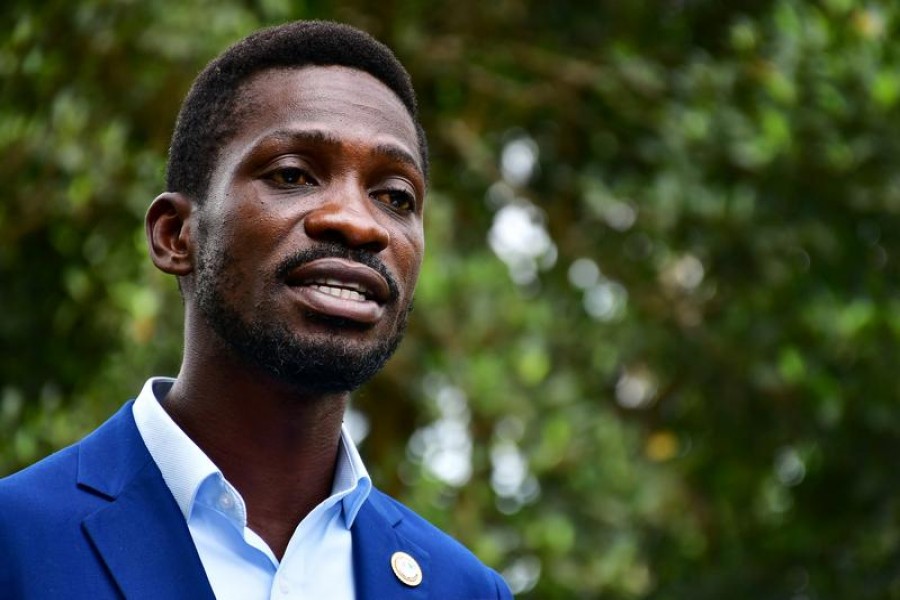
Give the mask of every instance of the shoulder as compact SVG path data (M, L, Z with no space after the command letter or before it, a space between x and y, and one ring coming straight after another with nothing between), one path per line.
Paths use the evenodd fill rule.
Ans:
M108 501L108 495L85 483L90 480L93 471L102 471L102 476L108 479L124 469L131 469L141 460L137 451L127 452L127 446L135 446L133 442L117 442L122 436L117 432L123 429L127 432L129 412L123 410L81 441L61 450L18 472L0 479L0 542L8 542L22 535L33 536L45 534L50 539ZM128 454L139 456L133 460Z
M10 516L12 508L24 511L45 509L51 499L59 496L61 492L76 485L78 445L73 445L57 452L21 471L0 479L0 514Z
M83 529L84 520L109 505L118 490L146 464L146 449L141 449L129 410L121 410L101 427L77 443L53 454L25 469L0 480L0 555L4 561L0 571L0 596L25 598L104 597L110 586L103 565Z
M82 489L78 483L80 444L75 444L53 454L25 469L0 480L0 547L19 544L29 547L36 547L35 540L52 540L58 537L62 531L69 529L88 513L105 504L103 499Z
M454 538L437 527L400 502L373 487L369 500L386 518L395 523L395 528L398 533L427 552L431 559L435 578L438 584L435 589L448 589L466 590L461 597L472 598L512 598L508 586L497 572L483 564L473 553Z
M30 584L28 573L34 572L34 566L55 557L55 551L61 551L65 545L70 553L77 543L78 507L83 505L76 490L77 459L78 453L77 446L70 446L21 471L0 480L0 556L4 556L4 564L0 571L0 588L24 595Z
M438 528L402 503L378 490L373 488L369 499L390 519L397 521L396 530L430 553L444 559L451 560L459 566L467 566L477 570L486 568L474 554L454 538Z

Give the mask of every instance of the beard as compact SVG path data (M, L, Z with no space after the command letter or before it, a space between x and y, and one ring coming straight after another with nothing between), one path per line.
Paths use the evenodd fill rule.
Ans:
M238 356L281 382L307 393L340 393L353 391L374 376L394 353L404 334L413 303L402 308L393 331L368 344L353 343L342 333L366 328L359 323L313 313L305 314L308 320L328 325L330 332L301 335L291 330L285 322L278 320L274 302L262 302L254 307L253 315L248 318L226 299L229 293L243 286L238 276L229 266L232 262L232 255L214 243L202 244L196 268L195 289L196 304L203 318ZM391 304L396 303L399 295L396 281L378 258L369 252L349 249L339 244L321 244L288 257L280 264L274 277L266 284L271 287L266 297L272 299L284 284L284 276L304 263L322 258L337 257L356 261L377 270L389 284Z

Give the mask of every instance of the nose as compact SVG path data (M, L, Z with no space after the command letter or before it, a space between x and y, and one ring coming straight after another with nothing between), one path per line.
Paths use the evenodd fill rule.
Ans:
M343 197L328 201L307 214L304 223L305 231L310 238L320 241L343 244L349 248L364 249L378 253L390 244L390 233L376 219L372 212L372 208L367 204L371 202L366 195L360 198Z

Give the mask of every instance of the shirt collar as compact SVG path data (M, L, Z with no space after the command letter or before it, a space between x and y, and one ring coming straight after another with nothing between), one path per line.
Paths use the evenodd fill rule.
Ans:
M346 427L342 426L341 435L332 491L332 495L344 495L341 499L343 516L347 530L351 527L362 505L369 496L372 486L370 477L356 447Z
M209 479L219 480L223 486L231 489L236 498L233 515L246 526L246 510L240 494L227 481L212 461L178 426L165 410L160 403L171 388L175 380L163 377L153 377L146 382L133 405L133 412L136 424L142 438L186 520L189 520L201 486ZM346 428L342 427L331 496L323 502L331 504L340 501L345 526L349 530L372 488L371 479L355 445Z

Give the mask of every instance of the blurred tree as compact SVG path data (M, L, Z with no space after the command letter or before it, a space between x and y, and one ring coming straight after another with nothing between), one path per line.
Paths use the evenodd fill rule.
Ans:
M375 480L468 544L503 573L521 598L900 598L900 479L894 475L900 429L892 356L900 331L897 275L900 255L900 49L897 8L890 0L597 2L367 2L209 1L142 3L126 0L8 1L0 13L0 180L5 187L0 212L0 341L0 471L11 472L85 433L137 390L146 376L178 369L181 308L174 282L153 273L143 249L142 212L162 186L165 150L178 105L195 73L224 46L262 25L295 18L333 18L364 27L396 49L418 88L435 164L428 210L428 251L409 337L385 373L355 396L354 418Z

